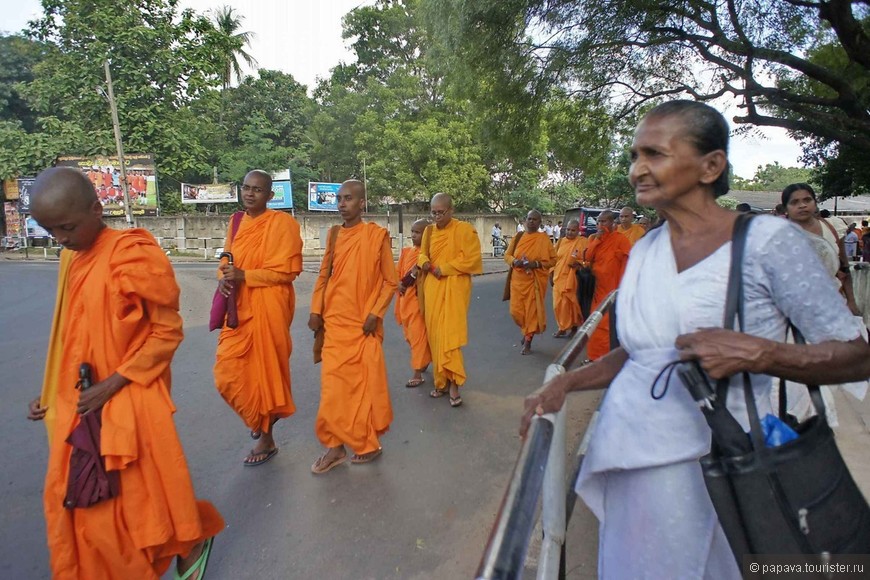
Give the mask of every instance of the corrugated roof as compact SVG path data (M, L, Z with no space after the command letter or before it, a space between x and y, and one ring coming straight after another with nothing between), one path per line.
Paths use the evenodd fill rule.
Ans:
M727 195L741 203L747 203L756 208L772 211L776 205L780 203L781 197L781 191L753 191L731 190ZM870 215L870 196L855 196L851 197L836 197L836 208L837 212L846 212L858 214ZM824 201L819 204L820 209L827 209L834 212L835 206L835 199L831 198Z

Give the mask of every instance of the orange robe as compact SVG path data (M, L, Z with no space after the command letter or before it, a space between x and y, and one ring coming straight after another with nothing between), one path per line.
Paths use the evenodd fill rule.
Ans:
M223 519L210 503L196 500L187 465L172 417L175 409L170 397L170 362L183 336L179 305L179 291L171 265L148 231L138 229L118 231L104 228L90 250L74 253L63 289L65 306L54 326L61 334L61 356L54 399L55 419L49 436L50 446L44 496L48 543L54 579L96 580L115 578L155 579L165 572L176 555L186 555L196 544L224 529ZM83 361L92 365L95 384L116 372L130 380L102 409L101 449L107 469L120 471L120 495L87 508L69 510L62 505L67 489L72 447L65 441L80 420L76 413L78 368Z
M617 232L621 233L628 239L632 246L646 234L646 230L639 224L633 224L626 228L621 225L617 226Z
M546 233L540 231L531 233L525 232L518 242L515 237L503 258L510 266L515 259L541 262L541 268L528 270L518 267L512 269L510 290L510 313L514 321L521 329L524 336L543 333L546 328L546 311L544 303L550 270L556 263L556 253L552 243Z
M582 324L582 315L577 296L577 281L576 270L570 266L581 260L588 243L588 238L578 236L573 241L566 238L561 238L556 246L557 261L553 271L553 305L555 318L560 331L567 331Z
M404 295L397 293L396 298L395 312L397 323L402 327L405 338L411 348L411 369L418 370L425 368L432 360L429 346L424 317L421 311L417 293L416 284L406 289ZM420 247L409 247L403 249L400 255L397 266L397 276L400 281L417 263Z
M417 263L421 267L429 261L431 268L440 268L441 279L427 273L422 281L424 314L430 349L432 355L434 384L437 389L446 389L449 381L458 387L465 384L467 377L461 348L468 343L467 320L472 285L471 276L482 273L482 257L479 237L472 225L453 218L443 229L430 224L425 230Z
M224 326L219 337L214 370L215 383L221 395L250 429L269 432L271 416L283 418L294 414L295 408L291 394L290 359L292 348L290 329L295 310L295 294L293 282L302 269L302 243L299 224L289 214L267 209L263 215L253 218L246 214L242 219L235 239L231 239L232 219L229 227L225 249L233 254L235 266L245 272L245 281L236 285L239 326L233 329Z
M600 234L589 242L586 254L586 260L592 264L592 270L595 277L595 290L592 303L592 309L596 308L610 292L617 289L622 278L631 248L631 244L625 236L617 232L611 232L604 235ZM604 316L601 322L590 338L587 349L587 353L590 360L596 360L610 351L610 332L609 314Z
M321 374L321 399L315 426L317 437L324 446L333 448L346 443L356 454L370 453L380 448L378 437L387 431L393 416L389 395L385 361L383 351L383 318L398 284L387 230L373 223L360 223L350 228L341 227L336 239L332 262L333 272L327 281L327 259L323 260L312 298L311 313L322 315L325 329ZM375 335L365 336L363 326L370 313L380 318Z

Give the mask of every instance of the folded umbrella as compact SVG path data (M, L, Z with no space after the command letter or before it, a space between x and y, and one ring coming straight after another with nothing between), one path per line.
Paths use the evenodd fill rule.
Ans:
M235 286L233 282L226 282L229 292L229 296L224 296L221 292L221 286L220 282L214 294L210 313L209 330L212 331L221 328L225 325L230 328L237 328L238 324L238 319L236 299ZM229 252L221 252L220 258L228 257L228 263L233 266L233 255Z

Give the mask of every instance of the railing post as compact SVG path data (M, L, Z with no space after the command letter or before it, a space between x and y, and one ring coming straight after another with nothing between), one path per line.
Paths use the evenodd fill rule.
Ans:
M542 526L544 537L542 543L537 574L537 580L555 580L559 574L562 551L566 535L566 448L567 444L566 433L566 410L564 405L557 413L544 416L554 424L553 438L549 451L542 492ZM552 364L546 369L544 383L565 372L564 366Z

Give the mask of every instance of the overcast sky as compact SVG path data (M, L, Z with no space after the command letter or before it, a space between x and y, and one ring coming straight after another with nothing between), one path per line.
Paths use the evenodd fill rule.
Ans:
M297 81L312 89L318 77L328 77L330 69L340 61L350 62L354 58L341 37L341 17L359 5L373 4L373 0L220 0L180 0L180 6L203 12L217 5L231 5L244 17L243 30L255 32L255 36L248 51L257 61L259 67L279 70L292 74ZM733 141L729 157L737 175L750 179L758 166L777 161L784 166L799 166L800 147L781 129L770 128L755 132L757 135L736 137ZM39 0L0 0L0 30L14 32L24 28L29 20L42 13ZM735 114L726 112L726 118Z

